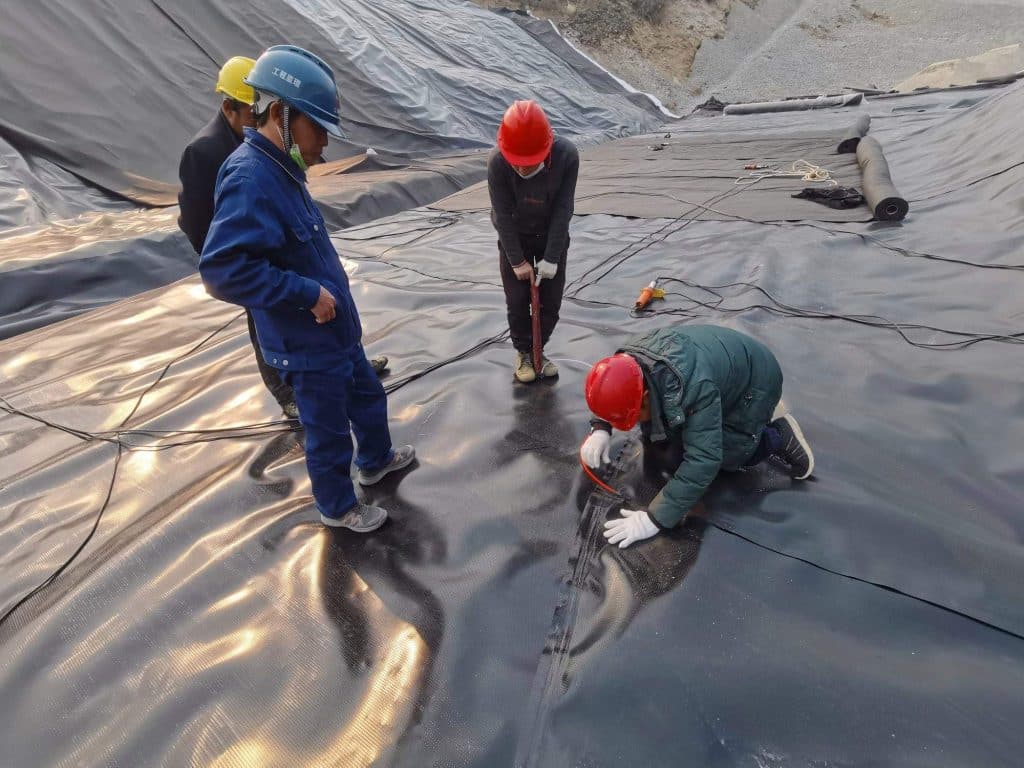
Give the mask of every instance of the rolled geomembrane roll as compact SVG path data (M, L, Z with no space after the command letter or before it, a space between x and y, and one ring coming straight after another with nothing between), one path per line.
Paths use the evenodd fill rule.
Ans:
M888 165L880 144L873 137L865 136L859 142L856 153L862 176L863 194L876 219L882 221L898 221L903 219L909 211L909 203L901 197L892 182Z
M864 113L844 135L836 150L837 154L855 153L861 139L868 133L870 126L870 115Z
M723 110L725 115L737 115L796 111L851 106L860 104L863 99L863 94L857 93L837 96L787 100L772 102L759 102L740 104L728 104Z

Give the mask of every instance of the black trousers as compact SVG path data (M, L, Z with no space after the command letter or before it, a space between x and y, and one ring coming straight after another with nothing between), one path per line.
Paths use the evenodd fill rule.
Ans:
M252 314L248 309L246 313L250 339L254 350L258 369L265 386L281 407L294 402L294 394L292 388L282 380L280 372L266 363L261 352Z
M531 293L529 281L518 280L504 252L499 243L500 271L506 299L508 322L513 346L520 353L530 354L532 350ZM542 280L539 287L541 310L541 346L546 346L558 321L566 279L567 254L563 253L559 260L555 278ZM539 261L544 252L544 239L525 236L521 240L527 260L532 264Z
M661 476L666 479L674 474L686 457L682 444L671 439L656 443L644 439L643 444L644 448L643 459L644 471L654 476ZM759 442L750 458L744 463L744 467L752 467L766 460L771 456L777 455L782 447L782 437L776 428L769 424L764 427L761 433Z

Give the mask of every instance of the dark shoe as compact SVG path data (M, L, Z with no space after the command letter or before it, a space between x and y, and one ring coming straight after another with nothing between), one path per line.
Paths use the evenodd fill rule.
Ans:
M406 445L394 451L394 455L390 463L378 470L371 472L366 472L362 469L358 470L357 476L360 484L366 486L373 485L381 481L388 474L403 469L411 464L415 459L415 449L410 445Z
M281 406L283 414L289 419L294 420L299 420L299 412L297 404L293 401L285 403Z
M387 519L388 515L384 509L370 505L359 503L339 518L329 517L321 513L321 522L326 526L337 528L345 528L358 533L368 533L381 527Z
M810 447L798 423L791 414L786 414L769 425L778 431L782 439L782 446L775 455L790 466L790 473L793 478L799 480L804 480L812 474L814 469L814 458Z
M387 371L389 361L388 356L380 355L372 358L369 361L375 373L379 376Z

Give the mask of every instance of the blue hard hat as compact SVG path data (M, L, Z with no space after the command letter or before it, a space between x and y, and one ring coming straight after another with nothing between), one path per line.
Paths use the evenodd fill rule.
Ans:
M342 138L338 125L340 118L339 110L340 106L336 83L330 67L321 59L310 52L298 47L289 45L277 45L269 48L261 54L244 82L260 92L278 97L290 106L308 116L334 136Z

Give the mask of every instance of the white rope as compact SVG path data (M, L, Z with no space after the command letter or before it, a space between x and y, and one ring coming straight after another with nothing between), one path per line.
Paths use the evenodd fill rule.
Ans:
M579 365L583 370L589 370L594 364L572 358L558 357L547 358L553 362L574 363Z
M790 170L782 170L775 166L754 170L745 177L737 178L734 183L738 185L750 185L755 184L763 179L774 178L798 178L805 182L818 183L825 183L836 187L839 183L832 178L830 172L822 166L815 165L802 158L792 163Z

